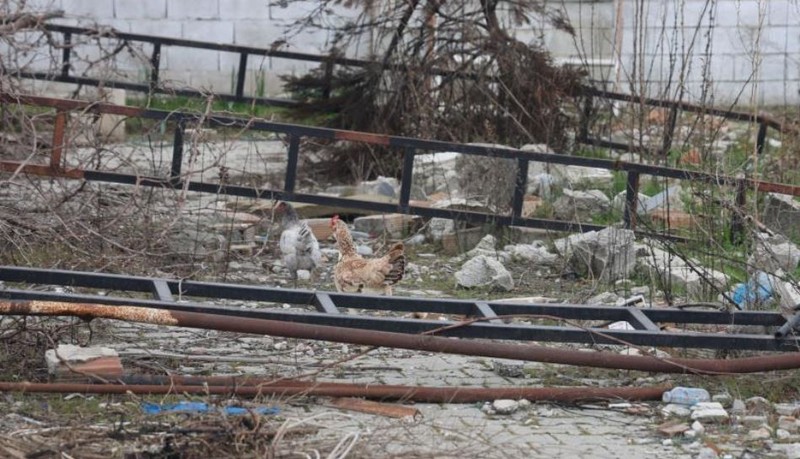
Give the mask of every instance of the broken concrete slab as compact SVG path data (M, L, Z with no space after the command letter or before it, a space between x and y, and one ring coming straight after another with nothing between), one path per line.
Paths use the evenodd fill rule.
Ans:
M764 271L773 272L781 269L787 272L791 272L795 270L800 262L800 248L783 235L770 235L759 233L756 237L753 244L753 251L748 259L748 264L756 268Z
M772 230L776 231L791 238L795 238L800 236L800 203L791 196L774 193L769 193L765 196L764 205L764 210L762 222Z
M414 221L420 219L418 217L402 214L380 214L378 215L373 215L358 217L354 219L353 224L355 230L364 232L373 237L387 234L391 237L398 238L406 234L412 227Z
M123 372L122 364L117 352L113 349L105 347L83 347L67 344L60 344L54 349L50 349L45 352L45 359L49 374L60 379L85 379L93 375L105 378L117 378L122 376Z
M465 262L461 269L454 274L458 285L465 288L482 287L486 287L495 288L508 291L512 290L514 286L513 278L506 268L500 262L493 258L482 255L479 255Z
M611 201L601 190L577 191L565 189L560 197L553 203L554 211L554 215L557 219L582 222L590 222L592 217L609 211L611 207Z
M539 265L547 267L551 267L557 264L559 259L558 255L552 253L545 247L543 243L538 243L526 244L508 245L503 248L510 256L512 260L529 262L535 265Z
M588 276L604 282L612 282L629 276L635 266L636 260L634 244L635 235L633 231L615 227L610 227L600 231L594 231L571 236L554 242L558 251L564 256L575 271L582 276Z
M719 402L699 402L691 407L691 419L706 423L713 422L719 422L726 421L729 417L727 412Z

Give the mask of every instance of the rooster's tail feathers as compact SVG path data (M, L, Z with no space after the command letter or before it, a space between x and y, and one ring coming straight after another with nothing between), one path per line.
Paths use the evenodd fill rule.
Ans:
M391 285L398 283L403 278L405 270L406 262L404 251L404 247L402 243L397 243L391 247L387 255L391 268L385 278L386 284Z

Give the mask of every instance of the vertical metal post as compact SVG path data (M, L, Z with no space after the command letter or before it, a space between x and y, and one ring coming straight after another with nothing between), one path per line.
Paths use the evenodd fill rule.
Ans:
M757 153L760 155L764 153L767 132L768 126L766 122L762 120L759 125L759 129L757 134L756 145Z
M746 191L747 183L744 178L740 178L736 183L735 205L732 214L729 238L731 243L737 245L744 242L744 216L746 200Z
M524 158L517 158L517 173L512 203L512 220L521 217L525 191L526 191L528 168L528 160Z
M244 93L244 88L246 73L248 54L243 52L240 55L238 71L237 76L237 81L235 93L237 100L242 100Z
M180 184L180 180L184 147L184 134L186 122L184 118L180 118L177 123L174 133L173 148L173 153L170 174L170 182L174 185Z
M63 111L59 111L56 113L52 143L52 149L50 159L50 169L57 170L61 169L62 158L65 144L65 132L67 120L67 113Z
M330 59L325 61L325 65L324 84L322 94L322 98L325 100L329 99L331 95L333 83L334 64L333 60L333 56L330 56Z
M589 126L593 111L593 97L591 94L587 94L584 100L583 109L580 120L579 137L579 142L584 143L589 143Z
M629 171L627 175L625 204L623 220L626 229L634 230L636 226L637 210L639 188L640 176L639 172L633 171Z
M667 122L667 126L665 126L664 134L662 142L662 149L661 147L662 156L666 157L669 153L672 143L674 137L674 133L676 128L678 109L677 105L674 105L670 110L669 117Z
M71 39L72 35L71 32L64 32L64 39L62 53L61 78L67 78L69 75L70 63L72 43Z
M151 93L155 91L159 84L160 63L161 47L161 43L154 43L153 49L150 61L151 69L149 83Z
M412 184L413 170L415 152L414 148L406 147L404 151L404 156L401 180L400 198L399 205L401 209L407 210L409 205Z
M284 191L287 193L293 193L295 188L299 150L300 137L296 135L292 134L290 138L288 151L287 166L284 185Z

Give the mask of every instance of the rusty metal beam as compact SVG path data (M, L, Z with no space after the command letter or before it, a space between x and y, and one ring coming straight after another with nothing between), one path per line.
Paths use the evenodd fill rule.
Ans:
M61 170L62 158L65 148L65 133L67 122L67 113L61 110L57 112L55 119L52 144L52 149L50 159L50 167L54 170Z
M102 318L163 325L326 341L363 345L409 349L443 353L489 357L603 368L609 368L668 373L724 374L747 373L800 368L800 353L762 356L727 360L707 359L663 358L648 355L642 356L629 356L608 352L591 352L470 339L457 339L428 335L417 335L267 320L138 307L44 301L1 301L0 306L0 315L26 315L73 316L85 319Z
M54 169L49 165L35 164L31 164L23 162L13 161L0 161L0 170L13 173L21 173L40 176L55 177L61 177L73 179L84 179L84 170L76 168L66 169Z
M239 386L211 385L146 385L4 382L0 382L0 392L42 393L145 394L176 394L260 396L272 395L283 396L299 395L337 397L359 397L381 400L395 400L431 403L471 403L504 398L571 403L601 400L649 400L660 399L665 390L669 390L670 386L605 388L583 387L534 388L528 387L490 388L460 387L432 387L331 384Z

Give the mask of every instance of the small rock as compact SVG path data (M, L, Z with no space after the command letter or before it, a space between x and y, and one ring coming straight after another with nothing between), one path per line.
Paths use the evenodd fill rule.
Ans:
M509 399L500 399L492 402L492 408L497 414L506 415L511 414L518 410L520 406L518 401Z
M688 417L692 414L690 409L687 406L674 404L666 404L662 409L662 413L666 416L684 417Z
M758 396L750 397L744 401L748 414L759 415L765 415L770 414L774 412L774 408L770 402L766 398Z
M504 290L509 291L514 288L514 284L513 279L510 273L500 262L495 259L481 255L467 261L455 275L457 285L468 288L487 286Z
M512 363L506 363L496 360L492 361L492 368L494 372L498 375L503 377L514 378L524 378L526 375L523 364L514 362Z
M705 428L702 423L696 420L692 423L691 428L696 434L701 435L705 432Z
M299 280L305 281L310 280L311 276L311 275L310 271L302 269L297 271L297 276Z
M691 419L694 420L709 422L717 422L726 420L730 417L720 403L716 402L699 402L691 407Z
M798 426L797 419L793 416L787 416L783 415L779 416L777 424L778 428L786 430L790 432L798 432Z
M732 405L733 399L731 395L727 393L721 393L713 395L711 401L718 402L724 407L729 407Z
M800 412L800 406L796 403L774 403L773 407L778 415L796 417Z
M687 430L688 431L683 432L683 436L688 439L692 439L696 438L699 434L695 431L691 429Z
M769 428L765 426L758 429L749 431L747 434L746 439L749 441L761 441L771 439L772 433Z
M745 403L741 400L739 399L735 399L732 404L731 407L731 413L737 415L743 415L746 411L746 407Z
M371 247L364 245L357 245L356 249L358 254L364 256L371 256L373 255L373 251Z
M717 453L714 449L707 447L705 447L701 449L696 457L698 459L716 459L719 457Z
M523 409L529 408L532 405L530 401L526 399L520 399L518 402L520 408Z
M775 452L786 454L785 455L787 459L800 459L800 443L792 443L790 444L773 444L770 449Z
M775 433L777 439L781 440L785 440L790 438L792 435L790 432L784 429L777 429Z
M767 416L763 415L747 415L749 416L744 416L740 418L741 424L747 427L754 428L763 425L767 423Z
M673 442L672 439L666 439L662 441L662 446L669 447L673 446Z

